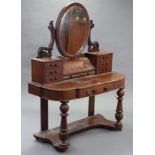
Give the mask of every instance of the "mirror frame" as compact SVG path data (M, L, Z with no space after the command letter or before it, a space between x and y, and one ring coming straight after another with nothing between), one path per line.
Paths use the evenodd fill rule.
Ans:
M71 3L67 5L60 11L60 12L57 18L56 25L55 29L56 27L55 35L56 39L54 40L56 40L56 44L59 52L60 52L60 54L66 58L72 59L78 57L84 50L88 43L88 39L90 34L90 26L89 17L88 13L86 9L82 4L78 3ZM84 41L82 46L81 46L80 50L77 51L74 55L70 55L68 54L62 49L60 39L60 27L62 19L64 15L71 7L77 7L81 8L85 15L86 15L87 23L87 27L88 27L86 36L85 37L85 41Z

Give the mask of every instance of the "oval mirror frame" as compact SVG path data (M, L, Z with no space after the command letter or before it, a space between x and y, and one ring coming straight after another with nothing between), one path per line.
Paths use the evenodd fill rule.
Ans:
M88 44L88 40L90 32L89 16L87 11L85 7L82 4L78 3L70 3L61 10L57 18L56 25L56 44L59 51L61 55L65 57L70 59L78 57L84 50L87 44ZM66 12L71 8L73 7L76 7L81 9L85 15L86 17L87 24L87 28L84 42L83 43L79 50L73 55L71 55L64 51L64 49L62 47L60 39L60 32L61 22Z

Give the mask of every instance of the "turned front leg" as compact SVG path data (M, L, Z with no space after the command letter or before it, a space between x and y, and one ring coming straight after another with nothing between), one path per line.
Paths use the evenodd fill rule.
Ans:
M67 112L69 110L68 101L60 101L61 103L60 107L61 115L60 113L61 119L60 128L59 137L61 141L60 142L58 150L63 151L64 151L69 147L68 134L67 118L68 115Z
M117 121L116 120L116 125L121 126L122 126L121 120L123 119L123 109L122 104L124 93L124 89L122 88L120 88L117 92L118 97L117 98L118 101L116 111L115 117Z

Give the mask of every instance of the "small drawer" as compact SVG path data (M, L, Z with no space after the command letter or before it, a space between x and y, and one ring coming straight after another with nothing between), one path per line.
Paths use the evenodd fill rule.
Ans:
M100 67L100 71L98 72L102 73L111 72L111 67L109 66L103 66L105 67Z
M61 61L56 61L52 62L54 61L47 63L46 62L45 67L46 69L51 70L51 69L54 70L52 69L56 70L62 68L63 64L63 62Z
M103 92L103 90L102 85L98 86L97 86L89 88L83 89L79 89L77 92L77 97L81 98L80 97L92 96Z
M86 95L90 96L93 95L100 93L103 91L100 85L99 87L95 87L91 88L85 90Z
M56 68L61 66L61 62L54 62L56 63L53 62L49 64L49 67L52 68Z
M62 64L58 63L50 63L52 64L48 64L47 68L46 66L45 76L45 80L47 83L51 83L56 82L62 80L63 77L62 72L62 68L63 70L62 66L63 68Z
M63 80L63 75L62 77L63 71L63 63L64 61L62 59L58 58L54 58L50 57L52 58L33 58L32 61L32 81L37 82L43 84L47 84L52 82L59 81ZM52 76L52 80L51 78Z
M100 57L99 59L103 61L108 61L112 59L112 55L110 54L101 56Z
M45 80L47 84L48 83L51 83L56 82L62 80L62 75L56 75L54 76L47 76Z
M100 59L98 62L99 67L104 66L111 66L112 62L112 59L109 59L105 61L105 60Z
M98 61L97 73L104 73L112 71L112 60L110 59L105 61L101 59L100 59L99 63Z
M99 63L99 65L100 67L107 66L111 65L111 61L109 61L103 62L105 61Z
M46 83L51 83L55 82L60 81L63 79L63 65L62 61L55 61L53 62L53 61L46 64L45 65L45 70L44 75L46 76L44 76Z
M60 74L62 74L62 70L60 68L58 69L50 69L46 70L45 75L46 76L54 76Z

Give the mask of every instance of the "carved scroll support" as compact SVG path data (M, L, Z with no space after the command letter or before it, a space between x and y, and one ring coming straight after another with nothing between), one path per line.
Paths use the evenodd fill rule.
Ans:
M121 120L123 119L123 109L122 104L124 93L124 89L122 88L120 88L117 92L118 97L117 98L118 101L116 111L115 117L117 121L116 122L117 127L118 126L122 126Z
M90 20L90 32L88 40L88 52L95 52L100 50L99 47L99 43L96 41L92 42L91 39L91 30L94 26L93 20Z
M50 57L52 56L52 52L55 38L55 30L53 25L53 21L50 21L48 28L50 30L51 34L51 39L48 47L43 47L45 46L39 47L38 51L38 55L37 58L41 58Z

